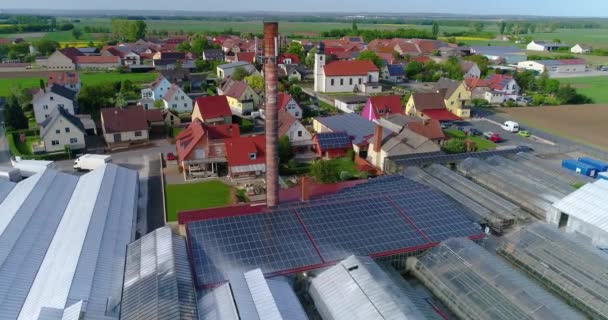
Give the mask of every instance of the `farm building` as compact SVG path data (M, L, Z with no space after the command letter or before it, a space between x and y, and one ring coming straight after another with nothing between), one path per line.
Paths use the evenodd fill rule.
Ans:
M504 262L472 241L465 239L449 239L430 251L421 258L410 257L407 261L408 270L430 290L455 314L462 319L491 319L495 320L528 319L536 319L540 320L549 319L587 319L567 304L547 292L532 280L517 272Z
M0 247L3 253L0 257L0 319L73 319L69 314L76 314L85 319L119 319L123 271L127 244L134 240L138 197L138 173L110 163L80 177L67 174L48 168L16 184L0 178Z
M471 53L481 55L487 57L490 61L495 62L503 62L506 64L516 64L522 61L525 61L527 57L525 51L519 48L512 46L471 46Z
M498 253L516 266L520 268L536 280L594 319L608 319L608 277L605 272L605 267L608 263L608 255L575 236L561 232L553 226L542 224L534 224L517 231L502 239L503 242L498 249Z
M438 320L443 319L432 307L427 301L392 268L377 263L369 257L361 257L351 256L332 267L311 278L309 292L318 311L324 319L339 320L364 319L374 320L391 319L421 319Z
M555 51L560 49L561 48L567 47L566 45L559 43L552 42L548 42L542 41L534 40L528 44L526 48L527 50L532 51L544 51L542 52L551 51Z
M608 247L608 180L600 179L593 183L589 183L560 200L554 203L547 215L547 221L563 229L567 232L581 235L590 239L595 246Z
M172 232L171 228L166 226L156 230L129 244L127 248L121 308L121 319L125 320L136 319L196 319L197 315L195 291L190 268L188 261L185 238Z
M594 49L590 46L586 45L577 44L571 48L570 51L572 53L581 54L585 54L589 53Z
M565 73L586 72L586 61L582 59L562 59L560 60L547 60L525 61L518 63L518 69L532 70L541 73L545 72L558 73Z
M358 112L365 104L369 100L369 96L355 95L353 96L342 96L334 98L334 106L340 110L345 113L351 113Z

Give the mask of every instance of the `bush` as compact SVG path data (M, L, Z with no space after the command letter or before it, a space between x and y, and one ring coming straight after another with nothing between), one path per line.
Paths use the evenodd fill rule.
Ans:
M340 173L340 180L342 181L346 181L352 179L353 177L351 173L347 171L343 171L341 172Z
M445 153L452 154L464 153L466 150L465 141L462 139L451 139L449 140L443 144L442 149Z
M352 161L354 161L355 157L355 153L354 150L350 149L346 151L346 157L350 159Z

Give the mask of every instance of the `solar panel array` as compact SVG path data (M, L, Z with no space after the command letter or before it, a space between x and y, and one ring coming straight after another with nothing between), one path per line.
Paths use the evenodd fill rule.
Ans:
M524 146L518 146L518 147L510 149L493 150L458 154L429 154L400 156L388 157L386 161L394 163L392 165L397 167L408 166L419 166L437 163L450 163L467 159L468 158L486 158L494 156L501 156L519 153L520 152L528 152L532 150L528 147Z
M321 133L317 134L317 138L319 145L322 149L335 149L349 147L351 146L351 139L346 132L327 132L325 133Z
M478 225L471 221L464 207L450 198L424 185L399 175L393 175L374 179L323 198L305 203L289 203L264 213L197 221L187 224L196 276L197 284L201 286L222 282L226 279L226 272L259 268L266 274L289 273L313 268L340 260L352 255L383 255L388 253L409 251L454 237L472 236L482 234Z

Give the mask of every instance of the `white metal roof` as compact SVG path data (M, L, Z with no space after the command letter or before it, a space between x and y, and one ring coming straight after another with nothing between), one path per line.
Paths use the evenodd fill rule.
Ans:
M553 204L553 207L566 214L603 230L608 231L608 180L601 179L593 183L588 183L579 189Z

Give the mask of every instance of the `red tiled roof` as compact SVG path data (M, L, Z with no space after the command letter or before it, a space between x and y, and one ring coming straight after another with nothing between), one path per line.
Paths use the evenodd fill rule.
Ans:
M290 114L286 109L279 109L278 114L278 122L279 126L278 131L278 136L281 137L287 134L289 129L297 120L297 119Z
M74 62L77 64L119 64L120 62L120 58L115 56L78 56L74 58Z
M388 63L389 64L393 64L395 63L395 59L392 53L377 53L377 56Z
M225 140L226 148L226 154L229 166L231 167L236 166L241 166L265 163L265 137L260 135L261 136L256 136L238 137ZM250 158L250 154L256 154L255 160Z
M470 78L465 78L465 82L468 88L471 89L477 88L480 87L489 87L489 82L484 79L469 77Z
M498 74L494 74L487 77L486 81L491 89L498 90L503 90L506 85L512 80L513 80L513 77L506 75Z
M289 94L281 92L277 96L277 109L280 110L284 108L289 102L292 98Z
M230 79L225 80L225 81L221 89L221 90L225 96L234 97L232 98L240 99L245 91L247 89L248 85L245 81L234 80L229 78Z
M145 116L148 123L155 122L163 122L164 120L163 116L162 111L161 109L147 109L149 110L145 110Z
M195 106L199 111L203 119L210 119L217 118L233 116L229 105L226 96L209 96L207 97L200 97L196 98Z
M114 47L107 47L105 50L112 55L115 56L122 58L123 58L126 56L127 52L124 52Z
M255 54L255 52L237 52L236 55L236 61L241 61L245 62L252 63L254 62Z
M79 81L79 76L77 72L62 72L59 71L55 72L49 72L47 76L47 85L57 84L61 85L70 84L77 84Z
M432 119L439 121L454 121L461 120L461 118L455 115L449 111L445 109L427 109L420 112L424 113L423 114Z
M428 93L414 93L412 96L416 110L420 112L420 111L428 109L437 109L444 110L445 108L444 96L442 93L434 92Z
M101 109L101 116L103 120L104 133L116 133L133 131L144 130L148 130L148 125L143 107L136 107L134 108L129 108L125 109L117 108L105 108Z
M279 56L279 64L283 64L285 59L291 59L293 65L294 64L300 64L300 60L298 56L298 55L290 53L284 53Z
M80 51L77 49L72 47L68 47L68 48L59 49L59 51L69 58L74 61L76 57L80 56L84 56L84 54Z
M178 157L181 161L187 158L196 146L207 133L207 139L216 140L221 140L240 136L240 131L238 125L234 125L232 124L228 125L208 126L203 123L199 119L195 119L186 129L179 133L176 139L176 146Z
M324 52L328 55L333 55L347 51L344 48L340 47L331 47L329 48L325 48Z
M426 63L430 61L431 61L430 57L426 56L417 56L419 57L414 57L410 60L415 61L422 63Z
M372 61L368 60L354 60L350 61L335 61L328 64L324 66L324 72L325 76L359 76L366 75L370 72L379 72L378 68L374 65Z
M401 104L400 95L388 95L386 96L374 96L369 98L372 107L377 119L383 115L398 114L403 114L404 110Z
M438 120L430 119L431 120L416 121L408 123L407 128L412 131L427 138L431 140L445 139L444 133Z

